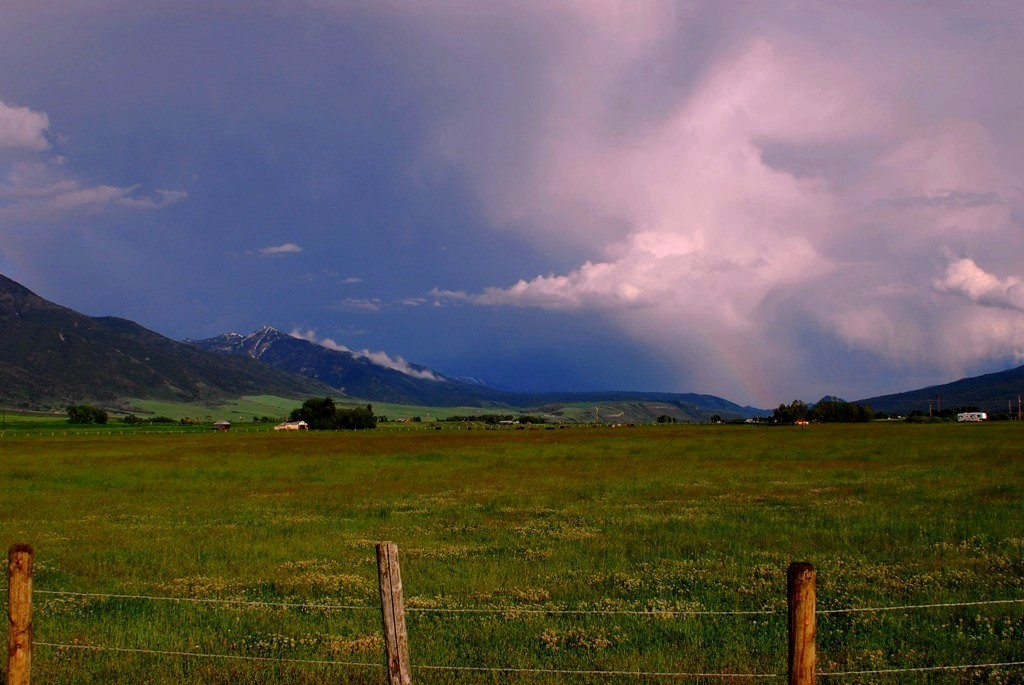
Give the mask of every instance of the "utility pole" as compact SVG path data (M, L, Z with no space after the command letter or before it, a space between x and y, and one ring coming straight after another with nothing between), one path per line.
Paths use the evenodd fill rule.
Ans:
M1018 394L1018 415L1017 420L1020 421L1021 419L1021 396L1022 395Z
M932 399L928 399L929 409L929 417L931 420L932 416L932 405L933 401Z
M941 414L941 395L937 395L936 397L937 409L937 413Z

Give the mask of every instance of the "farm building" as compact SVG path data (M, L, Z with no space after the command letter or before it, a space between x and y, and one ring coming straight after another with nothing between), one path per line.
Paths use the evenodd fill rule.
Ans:
M231 426L230 422L221 420L223 421L218 421L213 424L213 429L220 431L229 431Z
M274 427L274 431L283 430L308 430L308 424L304 421L299 421L297 422L285 422L278 424Z

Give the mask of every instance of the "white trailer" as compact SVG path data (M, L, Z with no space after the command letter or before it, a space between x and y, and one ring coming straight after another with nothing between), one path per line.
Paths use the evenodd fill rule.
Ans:
M957 414L957 422L979 422L987 420L987 413L983 412L966 412Z

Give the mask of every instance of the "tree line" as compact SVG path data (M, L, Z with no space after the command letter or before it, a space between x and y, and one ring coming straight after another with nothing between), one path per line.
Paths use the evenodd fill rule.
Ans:
M799 421L812 421L820 423L856 423L869 422L874 419L874 413L870 406L839 400L824 400L811 406L799 400L795 400L788 405L782 403L778 408L773 410L773 421L778 424L793 424Z

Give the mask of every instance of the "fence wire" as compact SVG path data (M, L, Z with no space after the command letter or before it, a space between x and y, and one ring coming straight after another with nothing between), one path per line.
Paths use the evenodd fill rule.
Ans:
M902 673L925 672L956 671L979 670L1004 667L1017 667L1024 666L1024 661L1014 661L1012 662L1002 662L978 664L904 668L898 669L882 669L861 671L817 672L817 677L836 677L893 674Z
M368 605L324 604L255 601L247 600L159 596L123 594L88 593L61 591L33 590L36 594L104 599L122 599L156 601L165 601L177 603L219 604L294 609L341 610L378 610L379 607Z
M441 665L413 665L413 670L515 674L678 679L767 680L784 678L786 674L764 673L665 672L631 670L602 670ZM407 613L498 614L513 617L518 614L561 615L630 615L663 617L668 616L744 616L784 614L787 610L715 611L681 610L612 610L517 608L512 607L496 608L407 607ZM34 641L34 645L61 650L75 650L177 657L322 666L384 669L386 664L334 660L296 659L183 651L57 643ZM287 609L340 610L377 610L374 606L351 604L323 604L129 594L91 593L45 590L34 590L37 594L95 599L111 599L280 608ZM986 663L848 671L817 672L817 677L834 678L911 673L970 671L999 668L1018 668L1024 666L1024 660ZM816 614L827 615L1024 604L1024 599L1007 599L818 610Z
M499 667L482 667L435 665L418 665L412 664L411 669L426 671L480 672L516 674L590 675L611 677L678 678L705 678L714 677L726 679L771 679L785 677L780 674L750 674L742 673L654 672L619 670L587 670ZM65 644L36 641L33 645L53 648L59 650L74 650L98 652L128 653L149 655L218 659L328 666L350 666L376 668L386 668L384 663L349 662L330 660L309 660L237 655L215 654L185 651L170 651L136 648L112 647L96 645Z
M547 675L571 675L609 677L659 678L707 678L763 680L785 678L785 674L732 673L710 672L657 672L622 670L600 670L535 668L420 665L412 664L412 670ZM169 651L149 649L54 643L35 641L33 645L62 650L73 650L167 656L325 666L360 667L382 669L387 666L381 663L351 662L333 660L295 659L238 655L215 654L185 651ZM973 664L850 671L816 672L816 676L837 678L859 676L951 671L967 671L1000 668L1014 668L1024 666L1024 661L1010 661Z
M627 615L660 617L671 616L752 616L786 614L787 609L747 610L696 610L674 609L625 610L541 608L499 607L460 608L456 607L427 607L405 606L405 613L497 614L506 616L519 614L536 615ZM323 604L206 598L129 594L88 593L66 591L34 590L35 594L103 599L121 599L178 602L205 604L219 604L298 609L376 611L380 607L357 604ZM1024 604L1024 599L1007 599L941 603L916 604L830 609L818 609L815 613L819 615L904 611L914 610Z
M153 650L155 649L115 647L96 645L66 644L34 641L33 645L53 648L59 650L76 650L100 652L131 653L137 654L167 656L187 657L264 662L273 662L295 664L382 668L386 665L382 663L349 662L330 660L307 660L239 655L212 654L199 652Z
M875 607L816 610L817 615L881 612L942 608L968 607L990 605L1024 604L1024 599L1012 599L1008 600L994 600L948 603L938 603L914 605L906 605Z

